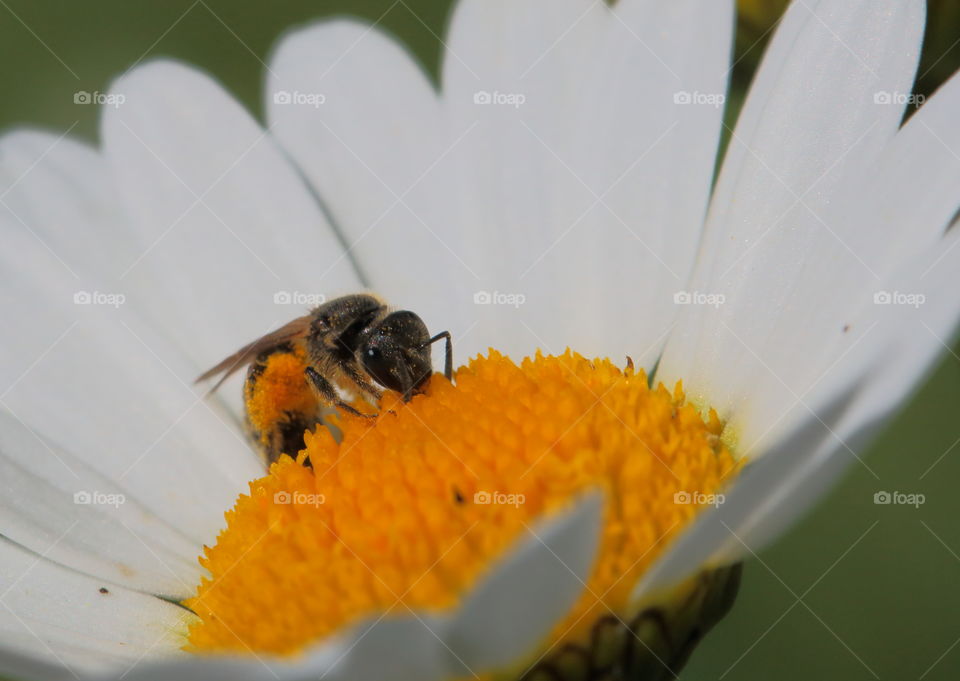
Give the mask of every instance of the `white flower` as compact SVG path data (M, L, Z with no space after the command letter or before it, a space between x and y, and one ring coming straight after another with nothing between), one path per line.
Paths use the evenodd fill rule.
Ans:
M519 358L535 349L632 358L670 386L677 379L726 420L751 464L716 509L706 511L635 588L637 597L706 565L735 561L763 547L823 494L935 362L960 319L958 235L948 229L960 203L960 81L954 78L900 128L905 99L914 77L923 23L922 0L827 0L793 5L782 22L749 95L712 194L711 186L728 72L733 3L558 0L461 0L450 27L437 89L400 46L376 28L345 20L321 23L286 37L268 64L265 130L211 79L180 64L154 61L118 79L103 113L101 149L44 133L16 131L0 141L2 312L8 330L0 347L0 535L0 675L50 679L102 673L127 678L313 678L333 667L327 678L447 678L467 665L478 672L505 664L535 643L558 614L545 607L520 608L510 629L489 625L505 607L549 596L561 606L575 597L580 584L532 577L555 567L556 557L534 540L520 546L459 610L444 618L383 620L358 639L349 632L298 661L201 659L183 656L174 632L190 614L172 602L189 595L203 573L195 558L222 526L222 513L261 471L239 434L237 401L203 400L188 381L235 346L292 317L288 303L320 300L368 286L422 315L431 329L450 328L460 359L493 345ZM586 573L595 535L597 504L588 500L541 532L578 577Z

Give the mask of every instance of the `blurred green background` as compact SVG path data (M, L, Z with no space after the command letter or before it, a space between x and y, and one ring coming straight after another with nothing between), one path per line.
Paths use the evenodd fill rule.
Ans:
M960 501L952 483L960 479L960 350L948 356L915 399L875 445L866 460L879 479L859 465L816 511L784 538L747 565L740 599L732 614L704 641L682 678L739 680L892 679L956 680L960 675ZM80 90L105 92L111 79L142 58L173 56L208 70L262 119L260 96L264 61L278 36L290 27L333 14L349 13L375 21L410 44L423 63L436 72L450 0L278 0L267 4L234 0L87 0L0 0L0 130L27 124L96 139L97 107L73 104L73 93ZM931 15L917 90L928 94L960 66L960 1L930 0ZM731 126L767 39L785 4L782 0L742 0L729 122ZM924 493L927 502L920 508L874 505L873 494L880 490Z

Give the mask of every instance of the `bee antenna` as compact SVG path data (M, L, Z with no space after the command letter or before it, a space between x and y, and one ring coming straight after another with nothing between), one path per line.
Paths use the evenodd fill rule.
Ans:
M430 346L442 338L444 338L447 332L444 332L433 337L424 342L418 346L418 349L423 349Z
M419 346L421 350L442 339L446 339L445 352L445 358L444 375L449 381L452 377L452 346L451 335L449 331L443 331L432 337Z

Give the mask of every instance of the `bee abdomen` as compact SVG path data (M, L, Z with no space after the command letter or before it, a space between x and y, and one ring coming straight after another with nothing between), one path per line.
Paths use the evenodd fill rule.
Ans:
M294 457L304 446L304 431L316 426L321 417L320 406L317 397L305 378L304 372L307 366L305 354L300 347L283 346L271 352L263 354L250 364L244 388L244 398L247 429L252 442L267 464L274 462L284 453Z

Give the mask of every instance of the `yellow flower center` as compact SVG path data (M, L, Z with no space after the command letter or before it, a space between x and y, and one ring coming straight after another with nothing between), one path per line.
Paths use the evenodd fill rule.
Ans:
M341 414L339 443L323 425L305 434L305 448L295 459L284 456L226 513L227 527L199 561L211 572L185 604L200 617L189 630L190 650L291 654L370 615L447 610L542 516L559 510L586 489L602 488L606 499L600 549L582 598L555 629L552 640L583 640L596 618L612 612L627 617L631 587L647 568L739 464L721 440L722 425L712 410L706 419L686 400L681 386L649 388L646 374L570 353L524 360L519 366L494 350L457 371L454 386L437 374L424 392L405 404L388 393L375 420Z

